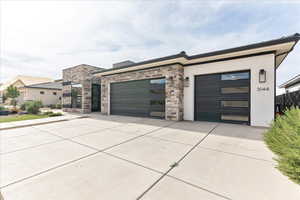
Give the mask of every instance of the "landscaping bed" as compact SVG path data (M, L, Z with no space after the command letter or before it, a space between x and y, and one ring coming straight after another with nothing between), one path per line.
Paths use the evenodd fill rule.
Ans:
M265 135L265 141L268 146L277 156L276 160L278 163L277 167L281 172L287 176L293 181L300 184L300 108L291 108L293 109L286 110L282 116L277 116L276 120L272 124L270 128Z

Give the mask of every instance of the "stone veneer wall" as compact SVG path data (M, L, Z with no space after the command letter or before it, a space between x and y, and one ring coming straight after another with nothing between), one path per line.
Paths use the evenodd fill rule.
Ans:
M166 81L166 102L165 106L166 116L165 118L168 120L173 120L177 121L183 119L183 77L184 73L183 66L179 64L174 64L172 65L159 67L148 69L130 72L128 72L101 77L101 112L104 114L110 114L110 102L109 104L110 99L109 95L110 91L110 84L116 82L120 82L134 80L138 80L156 78L165 77Z
M74 112L87 113L91 112L91 83L100 83L100 79L95 77L96 78L93 77L92 72L102 69L97 67L81 64L83 65L80 65L69 68L63 70L63 93L62 97L63 111L70 112ZM82 108L71 108L71 82L75 83L79 83L82 84L83 91L82 92Z

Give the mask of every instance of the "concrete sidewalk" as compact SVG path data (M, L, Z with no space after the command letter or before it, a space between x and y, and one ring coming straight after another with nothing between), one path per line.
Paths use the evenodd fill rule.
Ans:
M203 199L213 200L236 199L251 200L255 199L274 200L280 200L284 199L295 200L300 199L300 187L281 174L275 167L274 156L266 147L262 140L263 129L238 125L203 122L176 122L161 120L141 118L97 115L96 117L65 121L36 126L1 131L1 179L0 183L2 194L5 200L51 200L55 199L66 200L81 200L116 199L129 200L140 199L155 200L159 199L186 200Z

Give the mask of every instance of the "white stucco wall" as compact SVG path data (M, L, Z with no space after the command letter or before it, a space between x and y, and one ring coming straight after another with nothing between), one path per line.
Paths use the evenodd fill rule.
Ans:
M269 126L269 123L273 120L274 116L274 82L275 78L274 61L274 54L266 54L268 55L263 55L231 60L226 61L203 64L188 66L184 67L184 77L189 77L189 87L184 87L184 120L194 120L194 76L204 74L218 73L225 72L231 72L245 70L250 70L251 76L251 91L250 95L251 97L250 116L251 120L250 122L251 126ZM265 69L267 76L267 83L259 83L258 76L259 70ZM266 91L258 91L258 87L270 89Z
M24 96L24 101L37 100L38 100L42 101L43 105L48 105L61 103L61 100L58 98L62 96L62 90L44 89L26 88ZM44 91L44 94L40 94L40 91ZM54 92L58 93L55 95L52 93Z

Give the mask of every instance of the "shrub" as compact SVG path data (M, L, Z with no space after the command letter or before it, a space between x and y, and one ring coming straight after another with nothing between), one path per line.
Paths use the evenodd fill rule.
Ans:
M64 115L61 113L53 113L48 115L51 117L60 116Z
M272 123L271 127L267 132L264 137L266 143L271 150L278 156L276 160L278 163L277 167L283 174L287 175L290 179L299 184L300 184L300 108L293 108L285 111L284 115L278 116L274 122Z
M21 104L20 109L24 111L26 110L26 103L22 103L24 104Z
M48 112L43 112L43 115L49 115L54 113L51 111L46 111Z
M55 109L56 107L56 105L55 104L51 104L50 106L49 104L50 109Z
M62 107L62 105L60 104L56 104L56 108L59 109L63 108Z
M29 101L31 102L26 102L26 106L24 107L26 107L26 111L30 114L38 114L40 110L40 109L42 106L42 102L40 101Z
M0 111L4 111L5 109L5 107L1 106L0 107Z

